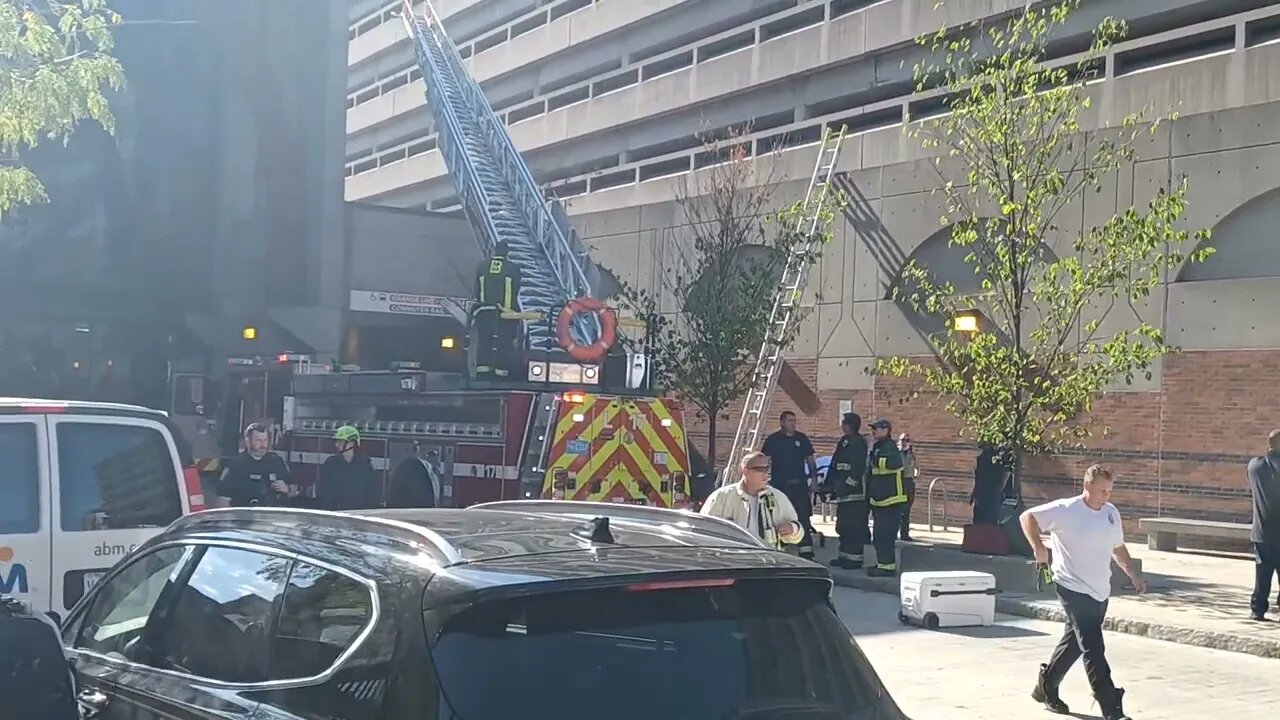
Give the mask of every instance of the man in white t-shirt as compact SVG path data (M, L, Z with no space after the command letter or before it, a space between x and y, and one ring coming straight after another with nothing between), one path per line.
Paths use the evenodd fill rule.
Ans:
M1082 495L1046 503L1024 512L1020 518L1023 531L1034 550L1036 562L1044 564L1050 563L1050 554L1040 535L1048 532L1052 546L1052 570L1056 587L1066 618L1064 633L1047 664L1042 665L1032 697L1054 713L1067 714L1069 709L1059 696L1058 688L1066 673L1077 660L1082 658L1091 688L1106 720L1129 720L1122 707L1124 690L1114 685L1104 651L1103 625L1111 588L1111 563L1113 558L1132 580L1139 593L1145 592L1145 583L1134 568L1126 547L1120 514L1109 501L1114 483L1113 471L1102 465L1093 465L1085 471Z

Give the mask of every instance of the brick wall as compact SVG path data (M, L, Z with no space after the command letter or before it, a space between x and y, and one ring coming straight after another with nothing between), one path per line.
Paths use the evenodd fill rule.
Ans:
M1085 467L1100 460L1109 464L1119 475L1114 498L1132 532L1138 517L1160 515L1247 522L1251 508L1243 469L1249 458L1264 451L1267 432L1280 425L1280 399L1274 389L1280 379L1280 350L1187 352L1165 359L1160 392L1112 394L1095 403L1096 426L1109 429L1085 441L1085 448L1026 461L1024 492L1029 502L1073 494ZM774 397L767 422L770 427L785 409L797 412L801 429L810 435L820 455L828 455L839 435L839 402L848 399L865 422L880 415L893 420L895 432L908 431L916 445L922 496L912 512L919 523L925 518L924 488L935 478L943 478L949 516L966 521L971 515L967 500L976 450L936 398L923 391L913 398L911 384L894 378L876 378L875 390L820 389L818 411L807 415L780 391ZM720 421L718 447L720 464L729 451L742 403L738 404ZM704 452L708 438L705 420L691 419L690 442ZM816 360L790 360L790 365L813 387L816 374Z

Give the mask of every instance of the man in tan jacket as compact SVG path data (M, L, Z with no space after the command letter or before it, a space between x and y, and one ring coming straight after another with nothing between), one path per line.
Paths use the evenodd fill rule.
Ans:
M784 493L769 485L770 459L763 452L753 451L744 456L741 465L741 481L718 488L712 493L702 507L701 513L731 522L758 536L769 547L781 549L784 544L797 544L804 538L804 531L793 505Z

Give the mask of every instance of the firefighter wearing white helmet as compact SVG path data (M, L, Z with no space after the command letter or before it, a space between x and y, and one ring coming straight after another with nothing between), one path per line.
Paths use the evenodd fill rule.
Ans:
M319 470L316 486L316 504L323 509L337 511L355 510L376 508L382 506L382 493L379 479L370 458L360 450L361 439L359 430L352 425L343 425L336 430L334 436L336 453L325 461Z

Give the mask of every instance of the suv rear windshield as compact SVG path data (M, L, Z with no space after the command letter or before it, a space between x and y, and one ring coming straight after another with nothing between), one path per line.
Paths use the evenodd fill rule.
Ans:
M444 702L460 720L526 716L535 707L539 717L571 718L729 720L740 718L770 718L832 720L839 718L900 718L872 669L828 604L828 584L820 581L726 580L713 587L645 585L518 596L482 602L449 619L431 651Z

